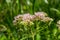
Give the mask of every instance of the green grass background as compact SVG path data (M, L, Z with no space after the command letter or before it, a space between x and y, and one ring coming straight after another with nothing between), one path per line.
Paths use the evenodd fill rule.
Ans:
M46 12L49 16L50 17L54 19L54 20L51 26L51 30L55 28L57 29L56 24L56 23L60 18L60 0L0 0L0 25L7 26L5 27L9 30L7 30L8 34L9 35L13 32L14 35L17 34L16 35L18 34L14 31L16 31L14 26L13 25L14 16L18 15L19 14L23 14L27 13L34 14L34 12L38 12L41 11ZM0 34L1 36L2 34L2 38L0 35L0 37L1 39L2 40L6 39L5 38L5 33L7 32L0 32ZM14 40L15 40L14 38L16 38L16 39L17 40L19 39L17 37L13 36L14 37L11 39L10 38L10 37L11 36L7 36L9 40L11 40L13 39ZM57 35L59 34L58 32ZM56 40L55 38L54 40ZM57 37L57 36L56 35L56 37Z

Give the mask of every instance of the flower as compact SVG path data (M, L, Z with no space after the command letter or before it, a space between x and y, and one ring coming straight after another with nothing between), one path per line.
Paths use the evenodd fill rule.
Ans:
M47 16L47 14L43 12L39 12L35 13L35 16L39 18L40 19L45 18L43 17Z
M47 16L47 14L43 12L36 12L35 15L38 16L45 16L43 17Z
M27 14L24 14L22 20L24 21L28 21L29 20L30 22L31 16L28 12Z
M13 18L16 20L21 19L23 16L24 15L18 15Z
M45 17L40 21L46 22L53 21L53 19L49 17Z
M36 16L34 15L29 16L32 18L29 20L34 21L36 18Z
M22 20L23 15L22 15L18 14L20 15L15 16L13 21L13 25L14 25L18 24L16 23Z
M39 21L46 22L53 21L53 19L47 16L47 14L43 12L37 12L33 15L31 15L28 13L21 15L20 14L14 17L14 19L13 24L16 25L16 24L21 22L21 24L28 24L29 26L30 23L33 24L32 22L35 20L41 20Z

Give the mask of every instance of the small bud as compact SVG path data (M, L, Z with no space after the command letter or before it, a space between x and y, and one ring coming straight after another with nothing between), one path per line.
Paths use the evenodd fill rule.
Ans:
M30 26L35 24L32 22L31 21L29 25L30 25Z
M28 22L25 21L21 21L20 24L26 26L28 25Z

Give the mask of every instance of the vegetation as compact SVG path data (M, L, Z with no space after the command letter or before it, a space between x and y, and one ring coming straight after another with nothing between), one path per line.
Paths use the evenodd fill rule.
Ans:
M0 40L60 40L60 0L0 0Z

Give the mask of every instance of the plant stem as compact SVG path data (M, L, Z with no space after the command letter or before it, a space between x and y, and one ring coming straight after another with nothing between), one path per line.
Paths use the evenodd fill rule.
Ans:
M34 34L32 38L34 40Z
M32 33L32 29L31 28L32 39L34 40L34 36L35 36L33 32Z

